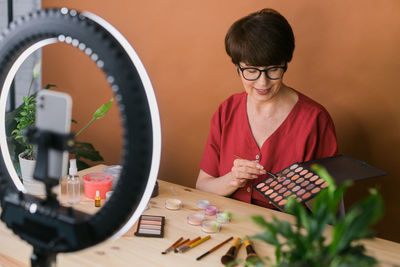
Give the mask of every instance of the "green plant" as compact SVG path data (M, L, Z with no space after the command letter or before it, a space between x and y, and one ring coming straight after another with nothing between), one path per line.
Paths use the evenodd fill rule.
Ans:
M36 101L36 93L31 95L30 94L34 80L39 76L41 67L41 61L38 61L33 68L33 72L27 96L23 98L23 103L14 110L6 114L6 125L7 141L11 158L18 173L20 173L18 155L22 153L22 156L27 159L34 159L34 148L28 141L24 134L24 130L30 127L33 127L35 123ZM73 154L77 160L78 169L81 170L91 166L81 159L86 159L92 161L103 161L104 159L91 143L76 141L74 151L70 154ZM112 97L111 100L97 109L93 115L91 120L75 135L75 139L79 135L91 124L97 119L99 119L105 116L111 107L113 101ZM48 89L56 86L52 84L47 84L43 89Z
M17 122L16 127L11 133L14 137L16 141L20 143L23 147L23 151L21 156L27 159L34 160L33 149L34 149L32 144L30 144L23 132L26 129L33 126L35 122L36 102L36 98L33 96L27 98L23 96L23 101L22 108L15 118L16 122Z
M262 216L253 216L252 219L266 231L253 236L275 246L275 261L274 266L295 266L300 267L327 266L331 267L348 266L373 266L377 264L375 259L365 254L365 247L357 241L374 237L369 227L383 215L383 200L376 190L371 190L368 197L352 207L344 218L337 218L336 214L337 208L347 187L351 184L347 183L337 186L331 177L323 167L313 165L313 170L326 180L329 186L316 197L312 209L312 213L308 212L305 207L294 199L290 197L285 207L285 211L295 216L295 225L293 226L287 221L279 220L275 218L270 222L265 221ZM333 224L331 239L327 240L323 233L329 223Z
M91 143L75 141L74 151L70 153L73 154L77 160L77 164L78 170L82 170L91 166L89 164L82 160L82 158L91 160L92 161L103 161L104 159ZM80 130L75 134L75 138L76 138L96 120L100 119L106 115L111 107L111 106L115 98L111 98L110 101L104 104L97 109L92 116L92 119Z

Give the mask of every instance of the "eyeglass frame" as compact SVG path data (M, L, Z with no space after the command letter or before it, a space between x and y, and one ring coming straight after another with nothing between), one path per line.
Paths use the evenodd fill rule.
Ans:
M283 76L287 69L287 62L285 62L284 66L274 66L267 68L263 70L257 68L251 67L246 67L242 68L240 65L237 65L239 71L240 70L242 76L245 80L252 81L258 80L263 72L264 72L266 77L270 80L278 80L282 79ZM259 74L257 78L253 79L248 79L244 77L243 71L250 69L259 71ZM270 78L268 74L268 71L271 69L273 69L276 68L284 69L280 78Z

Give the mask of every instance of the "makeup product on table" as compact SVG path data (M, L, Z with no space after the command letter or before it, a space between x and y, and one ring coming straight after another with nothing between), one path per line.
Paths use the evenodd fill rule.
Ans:
M98 191L99 191L101 199L105 199L106 197L106 192L111 191L113 176L109 174L101 173L90 173L83 176L84 188L84 192L86 197L92 199L94 199L97 190Z
M183 239L183 237L181 237L176 241L169 247L164 251L160 253L165 254L166 254L175 248L175 246L179 244Z
M211 249L200 256L195 259L198 260L199 260L216 250L221 247L226 243L233 239L233 237L231 237L227 239Z
M205 210L205 214L208 216L212 216L216 215L216 214L218 210L216 206L214 206L210 205L206 207Z
M95 207L100 207L101 205L101 201L99 189L98 191L97 189L94 201Z
M219 224L220 223L224 224L229 222L230 220L229 215L227 213L223 212L224 213L217 213L216 216L216 220Z
M142 215L141 215L138 222L137 230L135 233L136 236L149 237L157 237L161 238L164 236L164 232L165 218L164 216Z
M170 210L180 210L182 208L182 204L181 200L177 199L167 199L165 202L165 207Z
M200 240L201 239L199 235L198 237L192 240L188 239L188 241L181 244L174 249L174 252L177 253L181 251L183 249Z
M234 241L232 245L229 249L226 254L221 257L221 263L225 265L234 260L239 249L242 243L242 242L241 238L237 237Z
M246 260L246 262L249 262L254 265L259 262L261 262L261 260L259 256L256 253L254 249L250 240L248 240L248 236L245 236L244 239L244 243L246 250L247 255Z
M186 244L190 242L190 239L186 239L182 241L175 245L173 249L176 254L177 252L177 248L179 248L181 246Z
M111 197L113 193L113 191L109 191L107 192L106 193L106 200L108 201Z
M170 186L171 193L174 195L177 195L177 192L176 192L174 187L172 186Z
M205 216L203 214L199 213L191 213L187 218L187 223L191 225L198 226L202 224L205 219Z
M74 204L78 204L80 201L80 179L78 175L77 174L77 168L76 159L70 159L70 162L69 175L67 175L67 181L66 188L68 200L68 203L74 205Z
M196 242L186 245L179 250L179 251L177 252L182 253L188 250L189 249L193 248L206 241L210 239L212 237L209 235L201 239L196 241Z
M207 209L205 208L210 205L210 202L207 200L199 200L198 203L198 208L203 210Z
M318 164L327 167L328 172L332 175L337 182L341 182L345 180L343 177L347 177L347 180L356 180L366 178L383 175L386 174L378 169L345 155L341 155L333 157L327 158L301 163L295 163L277 173L278 178L269 177L254 186L256 190L277 207L283 211L288 197L293 196L300 202L304 202L314 197L322 190L328 186L326 182L314 172L310 169L312 164Z
M215 233L219 232L221 227L220 223L219 223L215 221L205 220L202 224L201 228L203 232L208 233Z
M113 165L111 166L110 166L103 168L103 173L112 175L113 177L112 188L114 189L119 180L120 174L122 170L122 166L120 165Z

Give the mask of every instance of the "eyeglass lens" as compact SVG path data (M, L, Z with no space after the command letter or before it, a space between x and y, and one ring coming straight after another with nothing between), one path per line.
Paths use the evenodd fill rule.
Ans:
M254 68L247 68L243 69L242 74L243 72L243 77L248 80L254 80L258 79L261 75L261 72L265 72L268 79L280 79L282 76L284 72L284 68L280 67L276 67L274 68L270 68L265 70L261 70Z

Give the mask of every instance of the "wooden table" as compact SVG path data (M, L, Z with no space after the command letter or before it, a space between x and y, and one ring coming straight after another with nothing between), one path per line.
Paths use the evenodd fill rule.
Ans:
M290 215L249 204L182 186L159 180L159 195L149 201L149 208L143 213L149 215L160 215L166 217L165 234L164 238L150 238L134 236L135 226L121 238L114 241L107 241L98 245L79 252L62 254L58 254L57 259L58 266L189 266L222 266L220 259L230 246L232 241L198 262L194 259L229 237L234 236L252 235L261 232L260 228L250 220L250 216L256 214L262 215L269 220L273 216L293 222L293 217ZM160 254L181 236L188 238L203 237L208 234L203 233L199 226L192 226L187 223L187 216L194 212L202 212L197 207L197 200L207 199L220 210L228 210L234 214L236 218L228 224L224 224L220 232L212 235L211 239L182 254L171 253L164 255ZM1 222L0 227L0 266L29 266L32 247L15 235ZM373 240L363 241L369 254L377 258L381 266L391 266L400 265L400 244L377 238ZM274 258L274 247L255 239L254 247L259 255ZM176 211L167 210L164 206L165 200L169 198L176 198L183 201L183 209ZM92 200L87 199L83 196L78 208L92 213L97 211ZM86 173L101 170L105 165L101 165L79 173L82 175ZM243 246L238 253L238 259L243 259L247 256Z

